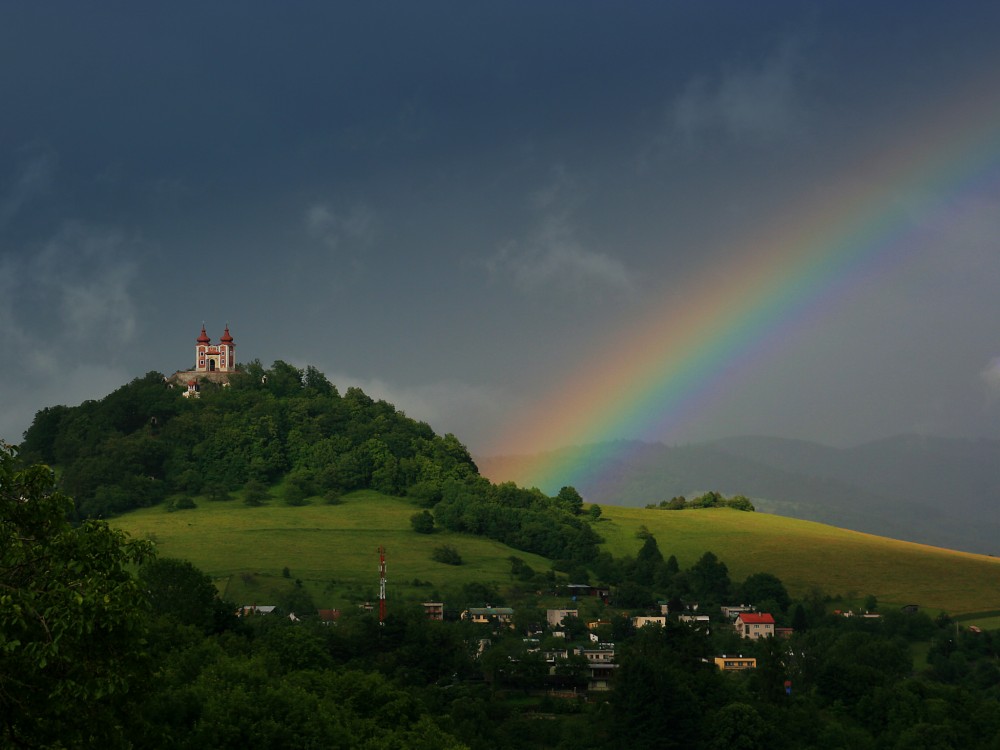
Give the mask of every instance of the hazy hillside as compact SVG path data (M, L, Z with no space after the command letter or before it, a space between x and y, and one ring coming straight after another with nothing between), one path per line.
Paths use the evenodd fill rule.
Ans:
M731 438L712 443L724 452L795 473L835 478L885 495L911 499L933 506L944 506L950 512L969 518L996 512L1000 489L1000 441L972 440L903 435L872 442L846 449L837 449L807 442L758 437Z
M484 457L475 462L455 435L437 436L430 427L351 387L341 394L316 368L299 369L278 360L268 370L255 361L230 377L230 388L204 386L198 399L185 399L160 373L150 372L100 399L73 407L55 406L39 411L20 448L22 459L58 466L60 487L75 498L79 517L110 516L134 508L187 500L195 494L224 500L232 492L282 482L283 499L294 504L316 494L332 500L344 492L365 489L418 498L429 506L445 500L438 510L449 528L482 533L533 551L584 560L595 542L579 519L548 516L549 509L575 510L565 497L552 506L542 493L490 486L483 477L531 486L533 478L517 474L518 461ZM589 502L643 507L679 495L690 497L708 490L751 496L759 510L910 541L987 554L1000 553L1000 442L901 436L843 450L801 441L751 436L672 448L658 443L620 442L587 447L587 458L604 468L596 478L568 478ZM560 553L537 531L536 511L560 528ZM515 533L501 516L511 507L523 512ZM470 491L489 519L466 513ZM568 447L553 457L581 466ZM557 487L541 487L542 492L558 493Z
M708 490L751 496L760 510L906 540L989 554L998 552L1000 520L1000 443L905 436L840 450L809 442L763 437L742 437L695 445L631 444L624 457L612 461L596 480L575 484L587 501L639 507L678 495L690 496ZM494 480L530 481L512 472L513 461L502 458L476 458L482 473Z
M323 606L338 606L352 597L372 597L376 581L375 550L379 545L388 548L392 597L416 600L472 582L505 584L511 581L509 556L514 553L540 572L550 566L550 560L481 537L445 531L429 535L413 532L409 520L415 508L410 501L365 490L347 495L341 505L310 504L294 508L277 502L253 509L236 502L204 502L195 510L169 513L160 508L141 509L120 516L112 523L138 537L155 539L161 554L188 559L215 578L228 597L245 600L274 594L294 583L280 573L286 565ZM644 542L636 533L641 526L656 536L664 555L675 554L683 568L692 565L709 549L725 562L734 581L763 570L778 575L796 597L816 587L832 595L861 596L871 593L887 606L911 603L954 614L993 609L996 601L996 583L1000 562L985 557L888 540L815 523L727 509L671 511L608 507L596 525L605 541L600 548L618 557L637 555ZM432 561L432 548L445 542L461 551L463 565L453 566Z
M1000 441L974 440L902 435L843 449L831 448L813 443L757 437L736 438L718 441L713 445L729 455L751 460L773 468L842 483L859 491L864 490L886 499L887 505L905 511L902 519L916 540L996 554L1000 520Z

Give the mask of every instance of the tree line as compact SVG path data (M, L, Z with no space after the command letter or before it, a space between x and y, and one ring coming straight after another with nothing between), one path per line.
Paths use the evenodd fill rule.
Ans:
M270 486L282 482L282 500L295 506L314 496L334 504L344 492L367 488L411 499L434 512L436 523L443 528L485 536L515 547L556 559L585 561L593 559L601 540L587 521L600 515L599 507L583 514L583 499L573 487L563 487L553 499L536 489L521 488L512 483L493 484L481 475L467 450L454 435L437 436L426 423L413 420L385 401L372 399L359 388L348 388L343 395L315 367L300 369L278 360L267 370L254 361L231 376L228 388L205 382L198 398L184 398L155 371L136 379L98 401L88 401L76 407L56 406L39 411L20 446L22 462L45 462L59 467L59 488L74 497L76 519L109 517L133 509L167 502L169 511L195 507L192 495L223 502L239 491L247 505L258 505L271 498Z
M385 401L372 399L359 388L348 388L343 394L312 366L303 370L278 360L268 369L253 361L231 376L229 387L203 382L199 398L186 399L157 372L149 372L103 398L74 407L56 406L39 411L19 447L25 463L41 462L60 467L59 487L74 497L79 518L104 517L160 503L172 495L202 495L221 500L250 483L267 486L284 479L287 499L292 502L317 494L335 501L337 494L367 487L392 495L433 495L444 482L479 475L468 450L452 435L437 436L427 424L410 418Z
M466 599L487 596L496 604L508 597L516 612L515 629L506 633L465 622L429 622L419 606L395 606L381 627L372 613L346 612L334 627L304 613L296 622L281 614L238 618L205 574L186 561L156 557L147 542L130 539L101 521L70 524L71 502L45 466L18 467L8 447L0 455L0 747L216 748L261 747L498 748L582 750L628 746L639 748L995 748L1000 740L1000 633L960 628L948 618L886 610L878 619L846 618L832 612L818 591L794 602L776 577L762 572L731 582L724 563L708 553L688 569L673 571L648 536L636 558L623 560L615 595L644 576L689 576L699 595L715 591L806 613L790 640L742 641L714 612L710 628L695 628L676 620L635 630L629 616L646 608L608 607L597 637L615 642L617 668L611 693L588 700L552 698L549 689L582 684L586 669L578 657L558 660L552 670L541 654L586 636L582 620L563 621L564 639L553 636L534 592L538 582L517 558L511 559L511 583L502 591L468 587ZM758 658L758 669L736 674L719 672L712 657L739 652Z

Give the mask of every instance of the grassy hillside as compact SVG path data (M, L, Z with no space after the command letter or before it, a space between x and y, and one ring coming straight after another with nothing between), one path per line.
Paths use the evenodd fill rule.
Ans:
M377 546L386 546L390 595L406 599L426 599L469 582L509 582L508 556L516 554L537 570L548 569L548 561L483 538L445 532L425 536L412 531L408 519L417 510L410 502L369 491L350 493L342 505L268 506L251 509L236 501L221 503L201 502L199 509L167 513L162 506L131 512L113 522L133 535L155 539L161 554L188 559L215 578L230 600L262 603L300 578L319 606L340 606L348 601L371 599L377 590ZM635 555L642 543L635 533L644 525L655 536L664 555L675 554L684 569L709 549L728 565L732 580L741 580L752 572L771 572L783 580L793 595L800 595L815 586L830 594L854 598L874 594L883 606L917 603L923 608L957 614L1000 609L1000 559L907 543L782 517L723 509L660 511L606 506L597 528L606 541L604 547L614 555ZM432 550L443 543L457 547L466 563L456 567L431 561ZM290 568L291 578L281 576L284 567Z
M741 437L700 444L668 446L663 444L622 441L569 448L534 457L544 465L581 466L597 461L605 468L589 477L567 475L552 484L571 484L591 503L641 508L680 495L690 498L709 490L751 497L758 510L921 543L987 554L1000 554L1000 481L994 468L1000 455L1000 442L900 437L843 450L802 441L761 437ZM475 457L481 473L497 482L510 480L529 487L537 480L526 471L523 457ZM551 485L541 490L556 491Z
M411 502L370 491L351 492L340 505L319 504L291 507L276 501L266 506L251 508L238 501L220 502L199 501L198 509L167 513L162 506L133 511L112 522L132 535L154 540L161 555L187 559L212 576L227 598L238 603L265 603L300 579L321 608L340 606L347 601L371 600L378 595L378 546L387 548L387 582L391 595L418 601L470 582L510 582L508 556L517 555L537 570L548 570L549 561L484 538L441 531L429 535L413 532L409 519L418 509ZM433 550L444 543L456 547L464 561L459 567L432 561ZM290 569L290 579L282 577L283 568Z
M888 539L811 522L760 513L748 513L727 509L664 511L604 506L606 522L598 523L598 530L606 541L605 547L613 554L635 554L643 542L634 533L642 524L655 536L664 555L675 554L682 568L689 566L706 550L712 551L728 566L732 580L742 580L752 572L769 571L781 578L793 596L802 595L815 585L828 594L856 598L874 594L882 605L917 604L926 609L947 611L952 614L1000 608L1000 559Z

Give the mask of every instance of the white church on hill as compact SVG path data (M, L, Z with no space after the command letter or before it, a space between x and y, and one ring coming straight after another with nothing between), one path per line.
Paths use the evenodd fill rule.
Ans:
M227 373L235 371L235 344L227 324L218 345L213 345L207 334L203 323L200 335L197 340L195 372L214 372Z
M172 385L185 385L187 389L183 396L188 397L198 397L200 389L200 383L205 380L225 386L229 385L229 374L236 372L235 344L227 323L218 344L213 344L203 324L201 332L196 341L195 354L195 364L193 369L175 372L167 381Z

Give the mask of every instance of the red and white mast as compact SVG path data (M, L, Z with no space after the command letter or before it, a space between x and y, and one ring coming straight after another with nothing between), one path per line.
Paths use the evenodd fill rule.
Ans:
M384 547L379 546L377 550L379 554L379 621L380 625L384 624L386 613L386 572L385 551Z

